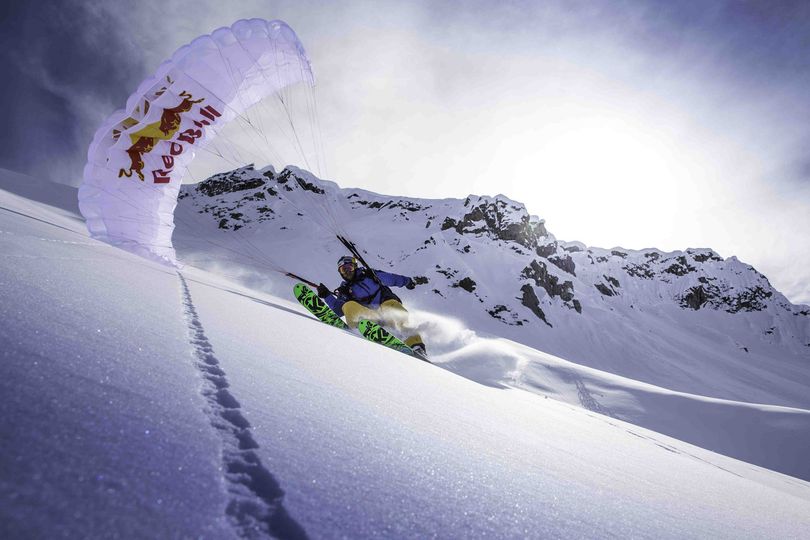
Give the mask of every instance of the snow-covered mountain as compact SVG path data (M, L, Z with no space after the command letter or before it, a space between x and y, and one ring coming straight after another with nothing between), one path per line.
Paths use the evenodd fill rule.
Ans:
M809 479L810 468L800 456L807 437L796 437L798 424L761 413L772 406L805 410L810 407L810 307L793 305L769 284L766 277L734 257L725 260L710 249L688 249L682 252L589 248L580 243L559 241L521 204L502 196L436 200L384 196L357 189L344 189L301 170L244 167L183 188L176 216L175 243L183 260L238 276L243 283L287 296L291 282L280 272L289 271L336 286L335 260L346 251L334 235L347 235L366 251L368 262L380 268L423 278L415 292L403 294L407 306L418 309L429 349L454 371L486 384L523 388L621 418L703 446ZM568 361L564 368L521 351L476 350L476 337L507 338ZM748 437L772 441L752 449L736 443ZM661 393L686 396L678 405L658 400ZM638 384L652 385L653 400ZM776 425L791 426L784 433ZM755 409L739 404L761 404ZM599 371L584 373L585 366Z
M185 268L178 271L89 238L75 208L75 190L4 173L0 177L0 349L2 353L0 416L0 535L4 537L434 537L803 537L810 528L810 483L772 470L808 478L806 459L810 418L807 408L781 406L807 376L799 357L771 358L752 340L745 362L725 353L695 360L710 391L702 396L653 385L615 373L634 370L633 359L590 357L589 363L616 363L613 374L498 337L507 331L537 339L566 333L563 315L581 317L584 329L615 316L621 322L639 310L675 344L690 334L706 352L718 331L708 325L719 312L733 329L735 317L768 313L684 309L677 305L650 312L614 304L601 310L604 318L588 323L590 296L576 293L582 312L536 293L551 328L521 304L520 289L535 278L513 283L504 276L526 256L544 262L517 240L440 230L445 217L464 217L465 201L425 201L443 221L434 229L410 210L384 213L385 198L316 181L294 170L239 191L232 178L219 178L228 189L208 194L193 186L178 205L176 238ZM437 365L430 366L317 322L289 297L290 282L272 270L288 269L332 284L338 246L329 225L349 234L382 266L426 276L429 282L402 297L416 307ZM519 286L508 307L530 322L510 326L480 308L505 286ZM762 402L706 397L758 388ZM638 426L652 426L749 462L727 457ZM678 360L660 353L658 370L675 375ZM620 323L598 335L636 347L633 334L606 334ZM417 223L437 244L409 237ZM252 212L261 188L268 210ZM332 204L309 206L316 196L330 196ZM477 283L471 293L460 284L466 276ZM236 178L260 180L255 172L241 171ZM711 365L725 358L728 374ZM422 249L404 257L409 242ZM542 238L539 220L527 223ZM686 316L704 317L682 328ZM193 267L203 263L217 273ZM791 347L762 341L771 348Z
M467 329L504 337L591 367L675 390L727 399L810 408L808 368L810 364L810 307L792 305L763 275L734 257L724 259L708 248L667 253L657 250L600 249L558 240L524 206L503 196L436 200L383 196L356 189L341 189L300 169L286 169L277 175L271 168L258 171L248 166L184 188L180 196L176 245L191 261L217 250L209 239L230 250L216 254L211 260L241 258L244 262L291 270L310 279L336 285L335 261L344 251L334 233L346 234L366 251L370 265L423 278L417 294L408 295L408 305L457 318Z
M184 187L180 198L204 214L211 214L220 230L260 230L265 234L284 235L276 231L299 228L301 220L311 220L326 229L351 230L367 251L376 255L381 266L421 270L435 296L453 299L453 305L467 294L489 317L509 326L528 327L515 335L538 335L537 328L563 326L570 320L577 325L590 318L588 311L616 310L619 306L642 310L672 305L684 310L744 314L727 320L756 327L756 332L735 346L735 350L766 349L774 345L792 353L810 357L810 306L795 306L769 284L767 278L735 257L724 259L710 249L691 249L668 253L653 249L640 250L590 248L581 243L559 241L547 231L543 220L529 214L525 206L502 195L485 197L471 195L463 200L432 200L383 196L360 190L340 189L333 183L321 181L305 171L292 168L277 174L270 168L260 171L247 167L215 176L199 184ZM271 255L280 264L297 264L285 256ZM290 195L296 191L307 192L309 198ZM487 273L483 267L490 265L497 271ZM569 317L571 310L581 317ZM380 221L390 226L380 229ZM311 271L324 271L316 266Z

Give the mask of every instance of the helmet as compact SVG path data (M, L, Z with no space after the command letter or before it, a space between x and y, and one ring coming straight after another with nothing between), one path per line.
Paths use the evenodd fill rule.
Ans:
M338 261L338 271L343 278L347 280L351 280L354 276L358 266L356 258L349 256L342 256Z

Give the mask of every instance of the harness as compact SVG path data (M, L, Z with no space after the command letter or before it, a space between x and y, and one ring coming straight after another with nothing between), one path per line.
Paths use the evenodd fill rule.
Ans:
M358 297L354 296L351 286L362 281L369 276L365 268L358 268L351 282L344 282L337 290L341 295L364 305L370 304L374 297L379 293L381 294L381 303L386 297L399 300L396 294L393 293L389 287L378 283L374 281L371 282L377 285L377 289L370 294L364 297Z

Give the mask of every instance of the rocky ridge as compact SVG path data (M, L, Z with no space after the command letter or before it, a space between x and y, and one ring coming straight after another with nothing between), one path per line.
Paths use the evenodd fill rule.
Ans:
M529 214L525 206L502 195L491 197L470 195L465 199L433 200L383 196L357 189L341 189L334 183L322 181L305 171L291 167L277 173L270 167L258 171L250 166L214 176L196 185L184 186L179 198L181 206L191 204L199 215L208 216L224 231L257 228L294 229L301 219L313 218L329 237L329 223L341 222L352 228L352 237L384 265L420 275L420 282L438 298L455 302L454 309L468 315L473 309L502 324L536 333L540 327L551 331L560 324L571 325L595 312L673 308L686 312L715 312L733 315L758 312L756 333L770 342L777 340L810 350L810 307L793 305L770 284L765 276L733 257L724 258L708 248L679 251L604 249L558 240L547 230L544 221ZM365 225L382 223L397 241L381 244L363 231L380 232L379 226Z

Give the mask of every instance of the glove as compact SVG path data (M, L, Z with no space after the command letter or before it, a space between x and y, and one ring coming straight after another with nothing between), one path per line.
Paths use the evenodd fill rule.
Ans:
M409 278L409 279L405 286L407 290L413 290L416 286L416 284L412 278Z
M325 298L331 295L333 293L322 283L318 285L317 289L317 293L320 298Z

